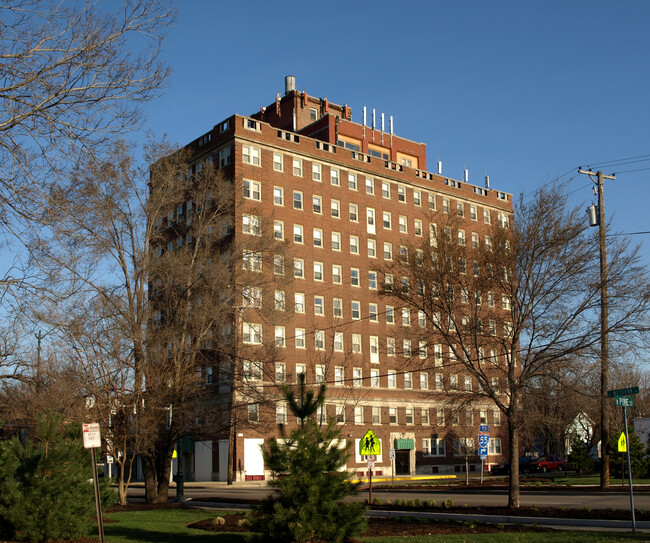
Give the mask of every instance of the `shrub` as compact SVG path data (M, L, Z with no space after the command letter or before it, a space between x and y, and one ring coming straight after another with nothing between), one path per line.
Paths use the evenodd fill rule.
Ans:
M448 498L443 501L443 506L448 509L454 506L454 502L452 498Z
M35 437L23 444L16 438L0 443L0 516L3 520L2 529L6 538L41 542L59 539L74 539L87 534L96 522L96 513L94 493L91 453L83 447L81 426L77 424L61 425L61 417L51 412L39 415ZM115 494L110 487L110 481L105 479L100 486L103 505L107 506L115 501Z

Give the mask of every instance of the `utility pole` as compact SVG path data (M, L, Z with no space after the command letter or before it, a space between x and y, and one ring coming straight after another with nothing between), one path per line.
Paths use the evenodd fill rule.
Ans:
M600 486L601 490L609 489L609 452L608 448L609 434L609 406L607 398L607 394L609 387L609 352L608 329L608 276L606 246L606 224L604 208L604 194L603 185L604 179L616 180L615 175L604 175L602 171L594 172L590 170L578 169L579 173L588 175L597 186L600 260L601 306L601 320L600 324L601 332L601 392L600 396L601 408L601 471Z

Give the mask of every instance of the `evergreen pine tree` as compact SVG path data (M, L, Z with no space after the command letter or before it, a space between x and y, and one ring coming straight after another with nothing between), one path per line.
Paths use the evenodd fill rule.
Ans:
M48 412L39 415L35 437L23 444L16 437L0 444L0 526L5 537L40 542L61 539L72 539L88 534L96 522L91 455L83 446L80 424L61 425L61 416ZM101 486L104 507L116 500L108 480L104 480Z
M585 442L576 437L571 444L571 452L568 456L568 461L569 469L573 470L579 473L585 472L590 473L594 471L595 467L595 460L590 454L589 449L589 445Z
M284 427L280 426L281 440L269 439L263 447L264 462L272 470L273 480L268 484L277 491L261 502L252 519L253 530L261 534L262 541L294 542L323 541L337 543L362 532L365 528L364 507L361 503L350 503L341 501L356 491L357 485L349 481L349 473L343 469L350 455L349 447L341 448L343 441L341 432L333 418L323 427L314 420L314 415L324 401L325 386L321 387L318 395L305 387L304 376L300 374L297 395L286 386L283 391L291 410L301 421L300 427L285 435Z
M648 461L646 448L638 436L634 431L630 430L627 445L630 452L630 460L633 478L645 477L648 470ZM610 449L610 474L614 477L622 477L624 472L626 479L628 475L627 458L627 454L618 452L618 441L622 432L620 431L612 431L610 435L609 445Z

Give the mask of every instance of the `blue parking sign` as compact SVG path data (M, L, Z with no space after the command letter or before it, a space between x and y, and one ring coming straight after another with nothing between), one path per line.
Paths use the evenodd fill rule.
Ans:
M485 459L486 458L488 454L488 450L487 447L479 447L478 451L481 459Z

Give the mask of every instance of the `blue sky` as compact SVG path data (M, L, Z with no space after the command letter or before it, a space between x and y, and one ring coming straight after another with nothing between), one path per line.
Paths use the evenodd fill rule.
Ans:
M363 105L393 118L396 135L428 144L428 169L434 172L437 159L443 160L443 174L460 180L466 167L472 183L482 185L486 171L494 188L518 195L560 177L578 203L592 203L591 180L577 173L577 167L590 165L608 174L617 173L617 180L606 182L606 212L617 232L650 232L650 220L646 200L650 195L650 31L650 2L642 0L606 1L460 1L290 2L182 0L177 3L178 20L165 43L165 57L173 72L164 96L148 106L146 129L183 145L233 113L249 114L274 101L276 93L284 91L284 75L295 75L297 89L352 108L354 122L361 122ZM650 234L634 235L632 240L644 244L645 259L650 262ZM642 162L610 162L640 156Z

